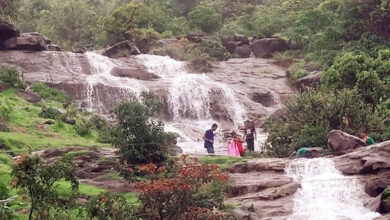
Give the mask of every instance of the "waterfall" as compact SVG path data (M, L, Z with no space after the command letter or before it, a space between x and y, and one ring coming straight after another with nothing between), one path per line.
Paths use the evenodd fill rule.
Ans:
M315 159L299 159L292 161L286 170L287 175L291 176L294 180L301 183L301 187L297 192L294 199L295 206L293 215L289 217L289 220L365 220L370 220L381 215L371 211L363 205L364 189L357 178L344 176L336 168L332 159L326 158L317 158Z

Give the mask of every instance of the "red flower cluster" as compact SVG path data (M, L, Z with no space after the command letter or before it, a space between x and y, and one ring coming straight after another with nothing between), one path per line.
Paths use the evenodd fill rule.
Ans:
M166 171L164 167L159 167L155 164L151 163L148 164L145 164L136 166L136 170L137 169L139 173L146 174L158 174Z
M204 184L213 181L211 180L216 180L220 182L225 182L228 178L228 177L227 173L220 170L219 166L215 164L204 164L200 162L197 158L193 158L186 156L182 156L182 161L180 165L179 176L183 178L187 178L192 179Z
M170 193L172 192L179 191L192 192L194 189L194 187L185 181L180 179L169 179L163 178L157 180L146 182L140 182L136 183L134 187L139 193L144 194L148 194L153 195L160 192Z

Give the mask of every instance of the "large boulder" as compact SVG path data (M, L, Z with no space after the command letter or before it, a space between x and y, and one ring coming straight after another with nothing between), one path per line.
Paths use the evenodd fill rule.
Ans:
M128 41L122 41L112 46L107 48L103 51L102 55L112 58L127 57L130 55L135 55L140 54L140 51L132 42Z
M234 52L235 56L241 58L248 58L250 57L252 52L249 46L247 45L243 45L241 46L237 46Z
M18 96L29 102L33 103L37 103L41 101L43 99L37 94L32 92L20 90L19 92L18 90Z
M196 34L188 34L186 37L188 41L195 43L201 43L202 41L206 41L212 39L212 36L211 35L203 34L198 34L194 33Z
M169 46L176 44L179 40L175 39L161 39L159 40L155 40L151 42L147 45L145 46L144 51L146 53L151 54L155 54L159 49L168 47Z
M313 71L308 75L297 80L296 85L298 89L313 88L315 88L319 86L320 84L322 72L318 71Z
M367 144L361 139L352 135L351 135L339 130L332 130L329 134L328 140L328 144L333 154L339 155L351 152L355 149L360 147L367 146Z
M271 57L274 52L287 50L289 45L286 41L280 38L265 38L263 39L259 39L253 42L250 46L252 50L256 57L267 58Z
M7 22L1 21L0 22L0 50L4 49L4 43L7 39L12 38L18 37L20 36L20 32L11 24Z
M276 103L276 98L272 92L270 91L266 91L266 90L264 91L259 91L254 93L250 95L250 99L255 102L259 103L266 107L270 107L275 105Z
M338 169L343 173L348 175L359 174L376 174L379 172L385 172L386 170L390 170L390 141L386 141L378 144L372 145L358 149L353 152L335 158L335 162Z
M34 32L30 33L24 33L19 37L15 37L7 39L4 43L4 48L7 50L21 50L36 51L40 51L47 50L47 44L50 44L51 42L48 38L38 33Z
M381 193L389 186L390 186L390 170L386 172L380 172L380 174L376 175L376 176L369 179L368 180L365 186L365 192L371 196L373 197L377 196Z

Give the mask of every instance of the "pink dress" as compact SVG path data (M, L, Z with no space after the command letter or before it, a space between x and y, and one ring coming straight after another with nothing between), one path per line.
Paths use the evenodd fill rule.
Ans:
M231 156L240 157L240 155L236 141L232 140L231 140L228 145L228 155Z

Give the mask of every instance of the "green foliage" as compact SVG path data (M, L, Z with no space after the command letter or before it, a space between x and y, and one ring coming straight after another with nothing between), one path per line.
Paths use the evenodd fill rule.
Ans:
M298 80L298 79L303 77L309 75L309 71L305 69L305 63L303 60L292 65L289 70L289 76L292 81L294 81Z
M288 156L296 150L302 147L320 147L327 148L326 137L330 130L338 129L354 135L358 135L360 131L364 130L368 132L382 132L382 126L381 119L372 113L370 106L364 103L358 93L354 90L329 91L326 90L322 91L307 91L297 96L286 104L286 112L284 117L276 119L270 118L266 123L266 128L269 135L267 142L270 154L278 156Z
M160 162L166 159L169 152L169 148L172 144L172 134L164 132L164 124L160 121L157 122L149 118L154 114L153 108L148 107L137 103L129 102L125 102L117 106L114 110L115 115L118 122L113 128L112 133L112 144L120 149L121 156L121 160L134 163Z
M87 116L80 116L82 117L78 117L74 126L76 133L82 136L86 136L91 134L92 130L94 127L94 125L90 118Z
M221 41L218 39L215 38L210 40L204 41L202 41L200 45L198 45L199 50L203 53L207 54L211 57L215 58L220 61L226 60L228 59L230 55L228 51L223 47Z
M46 164L37 156L24 156L22 155L13 167L12 174L13 178L13 182L12 186L16 188L27 189L31 202L29 219L31 219L35 211L38 218L48 218L48 207L55 205L58 201L58 196L55 190L53 190L53 184L57 181L63 178L71 182L73 191L78 189L78 182L74 174L75 165L73 163L68 157L64 157L50 165Z
M58 109L51 107L43 107L41 111L38 116L42 118L46 118L55 119L59 118L62 114Z
M383 191L382 198L383 199L388 199L386 198L390 197L390 187L388 187Z
M135 212L136 208L131 204L127 200L124 195L114 194L109 192L105 192L93 197L88 205L88 212L91 219L105 220L109 220L109 219L113 220L132 219L136 219Z
M3 66L0 70L1 70L1 74L0 79L3 85L5 85L7 88L24 89L26 88L26 85L24 81L23 77L18 70L14 67Z
M47 100L50 100L60 102L62 103L66 101L68 97L66 92L62 90L59 90L52 88L49 86L43 83L34 83L32 86L32 90L37 93L43 98Z
M215 9L202 6L198 6L190 13L189 13L188 17L190 22L193 26L198 28L204 32L209 33L213 33L217 31L220 27L222 23L222 15L218 13Z

